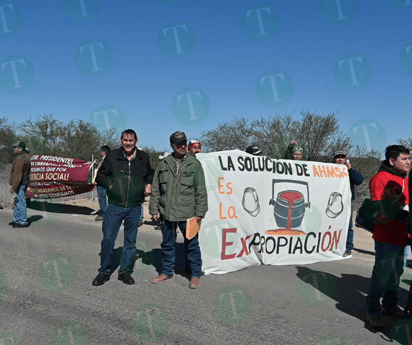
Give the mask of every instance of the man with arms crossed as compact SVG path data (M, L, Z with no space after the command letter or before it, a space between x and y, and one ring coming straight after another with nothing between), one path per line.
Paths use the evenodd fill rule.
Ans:
M375 261L366 299L367 305L367 313L366 317L371 326L377 329L385 329L380 317L380 313L401 318L404 314L397 305L398 297L399 279L403 272L404 258L404 249L409 240L409 236L406 229L408 218L408 213L405 209L405 204L409 204L409 194L407 173L410 171L410 150L400 145L391 145L386 148L385 159L381 165L378 172L371 180L369 185L371 194L371 201L376 203L376 215L373 236L375 243ZM383 296L381 309L380 300Z
M141 208L144 197L151 194L153 176L154 172L150 165L148 154L136 148L137 136L134 130L128 129L123 132L121 136L122 147L109 152L106 156L97 174L96 181L99 186L103 186L107 190L108 204L103 221L103 239L101 243L101 266L98 274L91 285L98 286L108 281L113 270L111 266L111 258L114 246L122 221L124 219L124 244L121 259L118 279L129 285L136 283L131 276L135 264L136 248L136 240Z
M176 231L178 226L184 237L185 256L190 265L192 274L189 287L193 289L198 288L201 283L200 279L202 262L198 238L198 234L189 241L186 236L187 219L195 217L198 224L204 216L208 210L204 171L199 161L187 152L187 139L184 133L179 131L171 134L170 141L173 152L159 163L154 176L152 194L149 207L149 212L155 221L161 220L163 240L162 245L162 272L157 278L153 279L152 283L162 283L172 278L175 261L175 244L177 235Z

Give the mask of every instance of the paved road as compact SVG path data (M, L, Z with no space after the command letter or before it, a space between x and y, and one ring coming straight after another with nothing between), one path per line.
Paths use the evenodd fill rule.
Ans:
M406 338L405 327L394 328L395 318L385 318L388 326L384 333L374 332L364 323L365 295L372 266L372 255L366 251L362 255L355 253L353 259L302 266L259 266L224 275L203 276L201 289L193 290L188 288L189 278L177 273L173 280L155 286L151 281L158 274L161 234L150 226L143 226L138 233L140 262L135 273L136 285L127 286L117 279L117 271L112 275L110 281L98 288L90 285L97 273L102 232L100 223L50 214L32 215L33 225L26 229L14 229L7 225L11 218L11 211L0 210L0 343L9 344L34 344L138 344L150 342L163 344L387 344L391 330L397 330L400 337ZM404 299L411 275L410 268L403 284L402 294ZM121 247L122 231L115 247ZM179 259L178 268L183 264Z

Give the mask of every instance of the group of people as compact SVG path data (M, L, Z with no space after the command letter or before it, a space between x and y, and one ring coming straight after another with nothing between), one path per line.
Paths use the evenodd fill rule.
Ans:
M411 229L409 217L409 201L410 181L408 176L411 168L410 150L403 145L389 145L385 151L385 158L376 174L369 183L371 208L367 217L374 223L373 236L375 247L375 261L366 299L367 307L366 319L371 326L379 330L384 329L385 325L381 319L381 314L402 318L406 315L398 305L398 293L400 278L404 271L409 253L409 246L411 242ZM352 167L345 152L339 151L334 154L333 160L335 164L347 165L351 192L352 194L351 200L355 200L355 185L360 185L363 181L363 176ZM292 140L285 152L285 159L303 160L303 150L298 146L296 141ZM354 240L353 221L351 212L345 251L343 257L350 256L354 247ZM245 151L254 155L261 155L262 151L256 146L249 146Z
M142 206L145 197L150 196L149 212L155 221L160 221L163 239L161 244L162 250L162 265L160 274L151 282L156 283L162 283L173 277L173 273L175 261L175 245L178 227L184 236L184 249L189 271L191 275L189 287L196 290L201 284L201 269L202 263L198 235L190 239L186 237L187 220L195 217L196 223L200 223L208 209L204 173L201 163L196 159L195 154L201 151L201 144L197 141L188 142L185 133L179 131L174 133L170 137L170 143L173 153L161 160L155 172L151 167L148 154L136 147L138 140L135 131L128 129L123 132L121 136L122 147L107 153L98 170L96 178L96 184L106 190L108 204L103 215L103 239L101 243L100 264L99 273L93 281L91 285L98 286L109 280L113 270L111 259L115 243L122 221L124 221L124 244L120 260L118 279L129 285L136 283L132 276L136 254L136 238L139 225ZM193 154L189 153L188 149L192 150Z
M118 279L127 284L135 284L132 275L136 256L136 240L141 214L141 208L145 197L151 195L149 211L154 221L160 221L163 239L161 244L162 252L162 263L160 275L153 279L152 283L162 283L172 278L175 264L175 245L178 227L184 236L184 248L187 270L191 275L189 287L195 289L201 285L202 263L198 234L189 240L186 236L187 220L194 218L198 225L208 210L207 194L203 167L194 155L201 152L201 142L193 140L188 143L185 133L179 131L170 135L170 143L173 153L162 158L155 172L151 167L148 154L136 147L138 140L135 131L128 129L121 134L121 147L112 151L107 147L102 147L103 160L97 172L96 181L98 188L99 200L107 198L107 206L102 205L103 235L99 273L93 281L93 286L99 286L109 280L114 269L111 265L114 246L122 221L124 221L124 246L122 250ZM382 314L403 318L403 312L398 305L398 293L400 278L404 270L410 242L409 198L410 182L408 175L411 167L410 150L402 145L391 145L386 148L385 159L369 184L373 214L369 215L374 224L373 237L375 245L375 261L368 289L366 318L370 325L378 330L386 327L379 316ZM13 220L9 225L18 228L28 227L25 196L29 182L30 170L30 160L24 141L13 144L15 156L10 176L11 192L14 196L15 205ZM353 201L355 196L354 187L362 183L363 179L362 175L352 168L345 152L340 151L334 154L334 163L347 165ZM353 248L353 221L351 216L349 227L346 250L344 256L350 255ZM303 152L294 141L286 150L292 153L294 159L303 159ZM260 155L261 151L254 145L245 149L249 154ZM101 198L104 191L107 196Z

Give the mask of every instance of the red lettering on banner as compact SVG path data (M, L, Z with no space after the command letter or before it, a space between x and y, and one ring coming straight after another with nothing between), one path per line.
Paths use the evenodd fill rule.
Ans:
M236 256L238 257L242 257L245 252L247 257L250 253L248 250L247 246L247 242L246 241L251 237L253 236L251 235L247 236L245 237L247 238L241 238L242 247L242 251Z
M323 252L326 252L328 249L331 243L332 236L330 232L328 230L323 236L322 241L321 248ZM326 248L324 248L324 245L325 239L328 234L329 238L329 242Z
M330 248L330 250L331 248L332 250L335 243L335 248L336 250L340 241L342 230L340 230L339 233L339 235L337 235L337 231L334 231L334 232L331 245Z
M227 260L235 258L236 254L234 253L235 254L226 255L226 247L233 245L233 242L227 242L227 233L235 233L237 232L237 228L231 228L227 229L222 229L222 245L221 260Z

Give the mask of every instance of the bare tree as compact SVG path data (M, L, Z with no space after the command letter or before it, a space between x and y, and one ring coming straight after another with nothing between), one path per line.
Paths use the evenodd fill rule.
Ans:
M335 151L342 150L349 151L350 147L350 139L339 130L338 120L335 113L331 113L327 115L320 115L307 112L301 112L302 120L294 120L292 115L277 115L274 117L257 119L253 121L243 118L234 118L232 122L225 122L220 124L214 129L202 133L201 139L206 151L213 151L228 150L237 148L243 150L248 146L254 144L258 146L264 154L278 159L283 158L286 149L292 139L297 141L299 146L303 149L306 160L320 160L324 161L332 158Z
M201 141L205 152L208 152L237 149L244 150L253 142L253 130L251 125L247 119L235 117L231 122L225 122L221 123L214 129L202 133Z
M314 114L307 112L302 112L301 114L303 118L298 129L298 142L300 142L306 146L308 154L307 159L310 160L332 160L335 151L349 151L351 147L350 142L350 138L339 130L338 120L335 113L332 113L325 116Z
M362 174L364 180L361 185L355 187L355 194L356 198L353 204L353 208L359 208L365 198L370 198L369 183L372 177L377 173L380 166L382 162L382 153L378 151L374 150L368 150L364 147L357 146L352 149L348 158L349 158L353 168L357 171Z
M53 114L44 114L35 121L34 122L30 116L30 119L22 123L18 126L18 130L29 144L30 149L32 153L45 154L60 155L62 154L61 139L64 126L63 122L55 118Z
M408 137L407 139L398 139L398 144L401 145L405 146L405 147L410 149L411 151L412 149L412 138Z
M9 122L6 118L1 118L0 121L0 163L9 163L13 161L13 146L12 148L13 141L17 138L13 130L14 126L13 124Z

